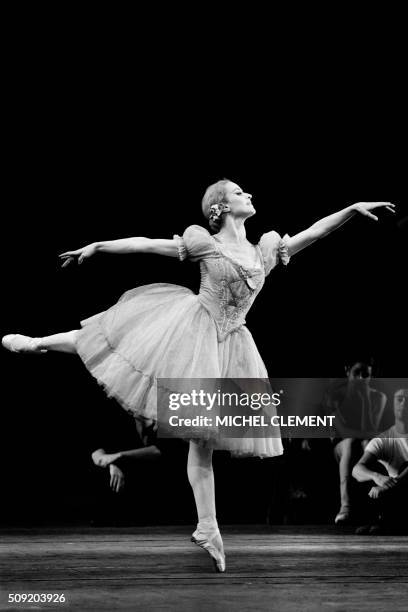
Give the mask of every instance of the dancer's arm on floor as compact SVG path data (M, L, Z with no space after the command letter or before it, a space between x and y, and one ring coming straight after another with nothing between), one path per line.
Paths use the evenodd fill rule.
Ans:
M379 208L385 208L390 211L395 213L395 205L388 202L360 202L352 205L321 219L305 230L285 240L290 256L305 248L317 240L326 236L349 220L358 213L368 217L374 220L378 220L378 217L370 211Z
M174 239L153 239L142 237L133 237L115 240L95 242L76 250L65 252L59 255L63 262L63 268L77 258L79 265L86 259L100 252L104 253L117 254L150 253L173 257L178 257L178 246Z

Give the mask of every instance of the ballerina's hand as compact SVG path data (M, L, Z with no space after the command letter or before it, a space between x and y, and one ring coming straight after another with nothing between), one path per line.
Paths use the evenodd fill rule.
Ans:
M354 204L354 209L361 214L370 218L374 220L378 221L378 217L370 212L371 211L378 208L385 208L391 212L395 214L395 204L388 202L361 202Z
M66 267L77 259L78 264L82 264L84 260L92 256L96 253L96 243L91 244L86 246L80 249L65 252L60 254L59 257L63 262L61 267Z

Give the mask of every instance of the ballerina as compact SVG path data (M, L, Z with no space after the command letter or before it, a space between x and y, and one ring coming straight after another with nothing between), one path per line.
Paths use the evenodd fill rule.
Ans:
M3 336L2 343L5 348L18 353L40 353L55 351L77 354L108 395L115 398L123 408L140 417L157 420L157 378L268 378L267 371L253 339L245 324L245 316L263 285L265 278L280 261L286 265L293 255L337 228L358 213L377 220L372 211L383 207L394 213L394 205L388 202L356 203L320 220L307 229L291 237L281 238L275 230L264 233L256 246L246 239L245 221L255 214L251 194L245 192L235 183L225 179L207 187L202 203L202 210L214 235L199 225L188 226L182 237L176 235L171 239L154 239L138 237L92 243L82 248L60 254L63 267L75 261L81 264L99 252L110 253L152 253L200 262L201 284L199 295L178 285L156 283L127 291L114 306L81 322L81 328L44 337L32 337L16 334ZM225 555L216 515L212 454L214 449L225 449L235 454L270 457L282 454L283 450L280 438L235 438L190 440L187 471L197 507L198 523L191 540L210 554L217 572L225 572Z

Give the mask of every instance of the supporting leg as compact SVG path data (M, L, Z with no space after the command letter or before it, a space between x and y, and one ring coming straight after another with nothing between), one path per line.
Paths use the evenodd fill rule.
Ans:
M212 462L212 449L203 447L191 439L189 449L187 471L190 484L193 490L197 511L199 521L211 519L216 523L215 495L214 476Z
M225 558L221 536L218 527L216 516L214 478L212 462L212 449L201 446L196 442L191 439L189 451L187 469L189 481L193 490L197 510L198 522L196 531L192 534L192 541L209 553L214 563L216 571L221 572L225 572Z

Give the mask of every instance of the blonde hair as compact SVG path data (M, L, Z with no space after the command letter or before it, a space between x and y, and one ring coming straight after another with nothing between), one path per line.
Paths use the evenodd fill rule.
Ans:
M209 222L210 228L213 232L217 232L220 230L222 223L222 210L225 203L227 203L226 191L225 187L230 181L227 179L222 179L208 187L205 192L202 202L202 210L205 217ZM221 216L211 216L211 206L215 205L218 205L221 210Z

